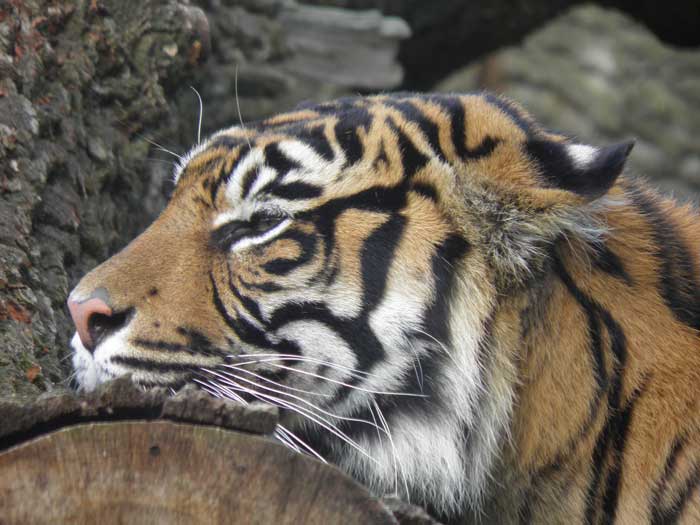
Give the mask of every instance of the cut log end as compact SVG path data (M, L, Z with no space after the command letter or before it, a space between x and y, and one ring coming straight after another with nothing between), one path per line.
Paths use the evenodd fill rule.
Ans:
M362 487L335 468L295 453L267 438L217 428L162 421L123 421L106 423L91 423L64 428L0 453L0 499L3 503L2 523L140 523L187 524L234 523L257 524L396 524L390 512Z

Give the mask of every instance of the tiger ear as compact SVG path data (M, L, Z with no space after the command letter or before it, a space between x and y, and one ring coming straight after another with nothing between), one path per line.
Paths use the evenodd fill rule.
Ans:
M602 196L611 188L622 171L628 156L634 145L634 141L630 140L599 148L582 144L559 142L539 138L529 140L526 144L527 153L538 165L540 174L548 185L570 191L590 201Z

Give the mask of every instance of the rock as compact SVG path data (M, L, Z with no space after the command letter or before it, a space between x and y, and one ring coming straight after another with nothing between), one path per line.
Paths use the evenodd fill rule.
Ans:
M387 89L398 86L403 78L403 70L397 58L399 43L411 34L408 25L400 18L384 16L376 10L356 11L324 7L313 7L290 1L233 1L219 2L199 0L199 4L208 14L211 30L212 54L203 71L193 83L204 101L203 129L205 134L234 125L260 119L275 113L291 109L301 101L321 101L362 90ZM186 91L178 97L179 112L186 124L178 138L185 149L191 146L197 134L199 106L196 96Z
M410 36L410 29L402 19L394 17L383 17L379 11L351 11L331 8L291 5L282 11L280 21L292 56L284 62L283 69L314 80L352 88L379 90L398 86L403 80L402 68L396 61L400 41Z
M663 45L649 30L621 13L593 6L582 6L574 9L528 37L521 47L508 48L453 74L436 87L442 91L466 91L484 89L499 91L520 102L546 126L568 133L585 142L600 144L632 137L637 141L628 163L628 172L650 178L653 184L683 199L699 200L700 196L699 160L700 156L700 113L697 109L700 86L696 81L700 73L700 51L679 50Z
M504 46L517 45L527 35L571 7L581 4L583 0L532 0L516 2L508 0L472 0L467 3L461 0L304 0L309 4L358 9L377 9L386 15L398 16L405 20L412 29L413 36L402 43L399 58L406 72L404 89L427 89L454 70ZM658 3L627 0L601 0L598 4L619 9L643 23L659 38L670 45L696 48L700 46L700 3L695 0L676 0L670 8L660 8Z

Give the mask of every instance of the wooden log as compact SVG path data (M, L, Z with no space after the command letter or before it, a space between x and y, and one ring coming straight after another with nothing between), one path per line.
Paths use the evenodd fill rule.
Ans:
M52 523L205 524L217 523L314 525L339 524L396 524L390 512L363 488L337 469L291 451L267 438L218 428L162 421L123 421L85 424L65 428L12 448L0 454L0 524Z

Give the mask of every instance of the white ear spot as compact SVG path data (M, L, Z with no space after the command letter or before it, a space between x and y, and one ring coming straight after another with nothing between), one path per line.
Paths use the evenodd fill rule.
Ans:
M572 144L567 146L568 153L576 168L583 169L587 168L596 157L598 151L597 148L588 145L578 144Z

